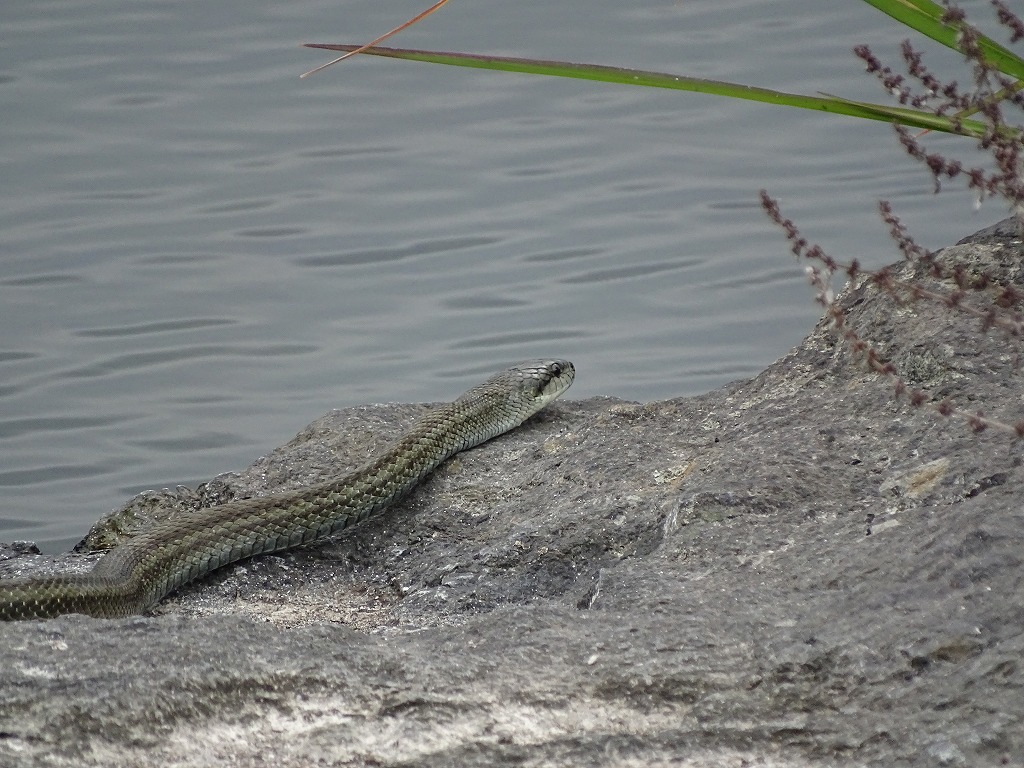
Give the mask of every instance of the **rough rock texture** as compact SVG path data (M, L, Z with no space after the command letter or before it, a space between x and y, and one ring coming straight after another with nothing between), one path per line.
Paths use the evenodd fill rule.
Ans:
M857 366L823 323L798 348L757 377L699 397L641 405L608 399L558 402L527 426L449 462L400 507L324 545L242 563L189 588L146 617L108 621L75 617L0 626L0 766L238 766L954 766L1021 765L1024 760L1024 520L1020 445L1001 433L982 433L892 398L891 385ZM841 297L853 321L915 384L1013 423L1024 416L1019 376L1021 341L978 331L978 322L926 304L898 307L871 287ZM94 532L94 540L117 535L154 511L306 484L359 463L422 413L420 406L380 406L330 413L244 473L218 479L202 489L144 495ZM1003 223L943 253L1024 287L1024 249L1015 227ZM85 557L43 558L9 550L4 573L80 567Z

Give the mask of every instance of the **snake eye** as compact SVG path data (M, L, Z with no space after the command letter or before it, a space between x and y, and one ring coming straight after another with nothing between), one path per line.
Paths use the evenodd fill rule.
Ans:
M554 377L560 377L562 374L562 366L558 363L553 363L551 366L551 371Z

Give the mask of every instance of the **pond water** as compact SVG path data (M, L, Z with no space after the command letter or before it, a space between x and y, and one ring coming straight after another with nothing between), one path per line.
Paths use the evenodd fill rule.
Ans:
M897 259L874 210L878 197L890 198L924 245L942 247L1003 216L997 205L975 211L969 194L957 190L935 197L927 174L904 157L888 126L700 95L359 58L300 81L298 74L328 59L301 42L366 42L427 5L393 0L272 2L175 0L56 2L9 0L4 9L5 43L0 50L0 328L0 540L34 539L50 552L71 546L97 517L143 489L196 484L220 472L243 467L331 408L370 402L446 400L513 360L543 356L569 357L579 370L571 396L611 395L642 401L698 393L756 373L800 341L818 317L801 270L756 202L762 186L781 199L786 212L837 255L878 265ZM884 96L849 50L862 41L894 61L904 30L865 4L814 0L657 0L639 5L611 0L500 3L455 1L391 45L596 62L681 73L796 91L878 100ZM962 79L955 56L939 52L929 60ZM967 144L938 137L932 144L970 156ZM987 3L965 3L988 23Z

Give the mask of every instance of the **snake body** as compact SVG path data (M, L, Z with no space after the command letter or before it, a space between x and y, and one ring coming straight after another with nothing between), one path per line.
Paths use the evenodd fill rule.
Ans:
M402 498L448 457L517 427L567 389L574 379L574 366L565 360L539 360L518 364L464 393L456 400L428 413L380 457L336 481L297 491L235 501L179 515L145 531L108 552L88 574L0 580L0 620L48 618L73 612L98 617L118 617L144 612L175 589L232 562L257 555L280 551L327 537L386 508Z

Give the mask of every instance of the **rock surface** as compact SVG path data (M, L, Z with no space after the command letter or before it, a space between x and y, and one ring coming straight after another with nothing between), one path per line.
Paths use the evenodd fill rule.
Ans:
M607 399L558 402L523 428L446 463L401 506L328 543L231 567L166 600L152 616L110 621L76 617L0 625L0 766L469 766L1021 766L1024 754L1024 517L1020 445L1001 433L982 433L892 398L892 384L862 370L822 322L801 346L756 377L699 397L642 404ZM860 331L917 386L1012 423L1022 418L1020 340L978 331L978 321L923 303L900 307L869 286L839 298ZM89 538L99 542L153 513L312 483L360 463L418 416L421 406L378 406L329 413L244 473L219 478L197 491L182 489L139 497ZM1024 287L1024 248L1015 227L1004 222L942 253ZM89 557L42 558L8 547L4 575L87 567Z

